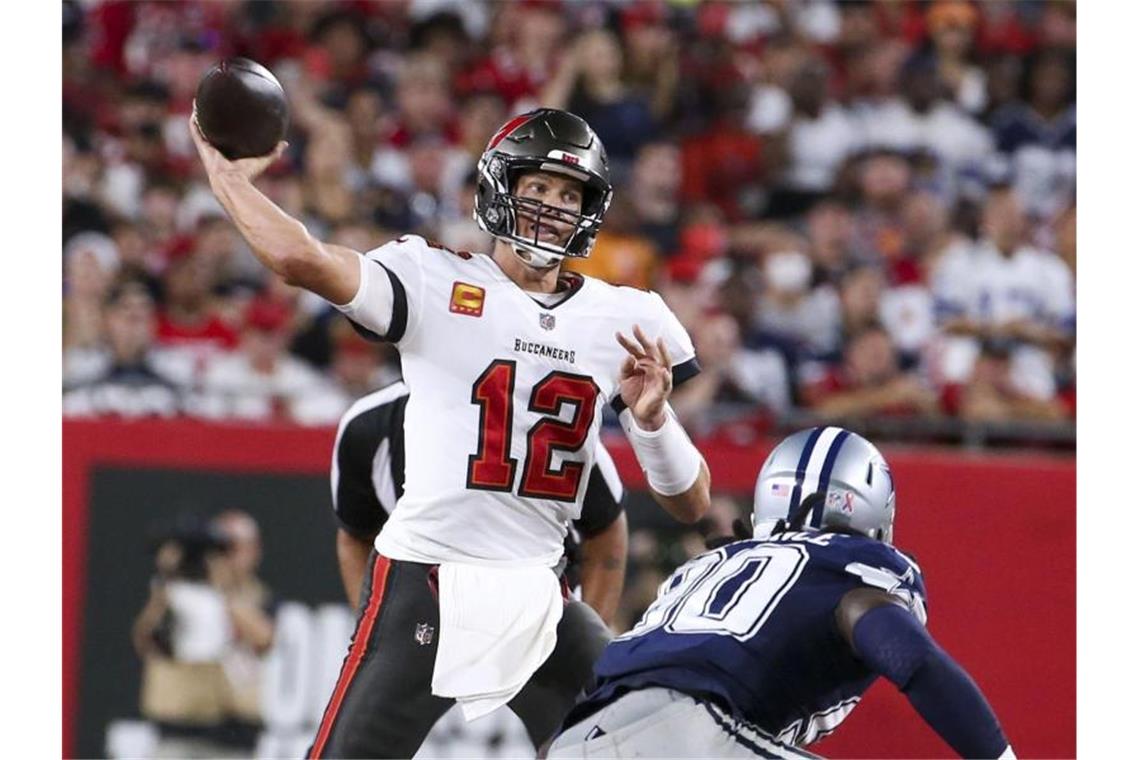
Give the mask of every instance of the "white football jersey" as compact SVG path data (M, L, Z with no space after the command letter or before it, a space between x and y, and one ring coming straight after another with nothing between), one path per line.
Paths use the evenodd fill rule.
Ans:
M627 354L616 340L615 331L631 337L635 323L652 339L663 337L673 360L675 385L699 372L691 339L658 294L569 274L570 288L554 306L543 306L509 279L489 256L439 249L418 236L406 236L366 254L360 289L351 303L340 308L353 321L393 342L400 351L404 379L411 391L405 415L406 482L404 494L375 542L378 552L395 559L435 563L443 561L555 565L562 555L566 522L579 516L596 445L604 403L623 409L619 391L620 367ZM395 294L389 329L368 314L369 290L379 278L387 278Z
M1076 318L1074 282L1071 272L1056 254L1023 246L1007 259L990 242L984 242L974 248L958 248L947 254L934 272L933 281L937 312L943 319L962 314L988 325L1024 320L1067 332L1074 331ZM1023 344L1016 347L1011 356L1011 378L1018 390L1035 398L1048 399L1055 395L1054 360L1049 352L1037 346ZM967 382L979 351L979 341L969 337L949 336L942 342L938 361L941 377L947 382Z

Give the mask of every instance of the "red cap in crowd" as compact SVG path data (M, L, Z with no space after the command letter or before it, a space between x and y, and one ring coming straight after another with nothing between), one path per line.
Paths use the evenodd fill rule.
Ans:
M275 300L259 297L250 302L245 314L245 328L268 332L279 332L286 331L289 327L292 315L292 311L287 305Z

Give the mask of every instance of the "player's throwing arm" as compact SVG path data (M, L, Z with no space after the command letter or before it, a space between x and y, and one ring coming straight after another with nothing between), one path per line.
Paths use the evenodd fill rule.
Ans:
M288 215L255 187L252 182L281 156L287 144L283 141L267 156L229 160L206 140L198 127L196 115L191 114L190 132L208 177L211 189L260 262L291 285L305 288L334 303L345 303L352 299L360 285L360 255L349 249L321 242L313 237L301 222Z

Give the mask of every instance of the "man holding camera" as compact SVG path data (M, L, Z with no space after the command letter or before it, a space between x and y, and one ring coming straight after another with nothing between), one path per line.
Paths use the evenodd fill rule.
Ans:
M206 757L251 755L260 726L259 703L260 659L273 643L272 596L256 575L261 552L258 524L246 513L231 509L215 517L210 523L183 522L160 543L155 554L156 574L152 580L150 597L134 623L131 640L143 661L141 713L158 727L161 737L154 757Z

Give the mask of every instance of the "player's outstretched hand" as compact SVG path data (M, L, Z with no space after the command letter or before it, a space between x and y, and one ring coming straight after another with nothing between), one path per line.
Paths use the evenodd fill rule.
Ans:
M636 343L618 332L615 338L629 354L622 364L620 378L620 394L623 401L631 411L638 426L647 431L658 430L666 422L665 406L672 389L672 361L663 340L650 341L640 327L635 324L633 331Z
M211 183L224 178L237 176L249 180L256 178L278 159L287 147L287 143L283 141L278 143L273 152L263 156L239 159L232 161L228 159L205 139L197 123L196 110L189 119L189 128L193 140Z

